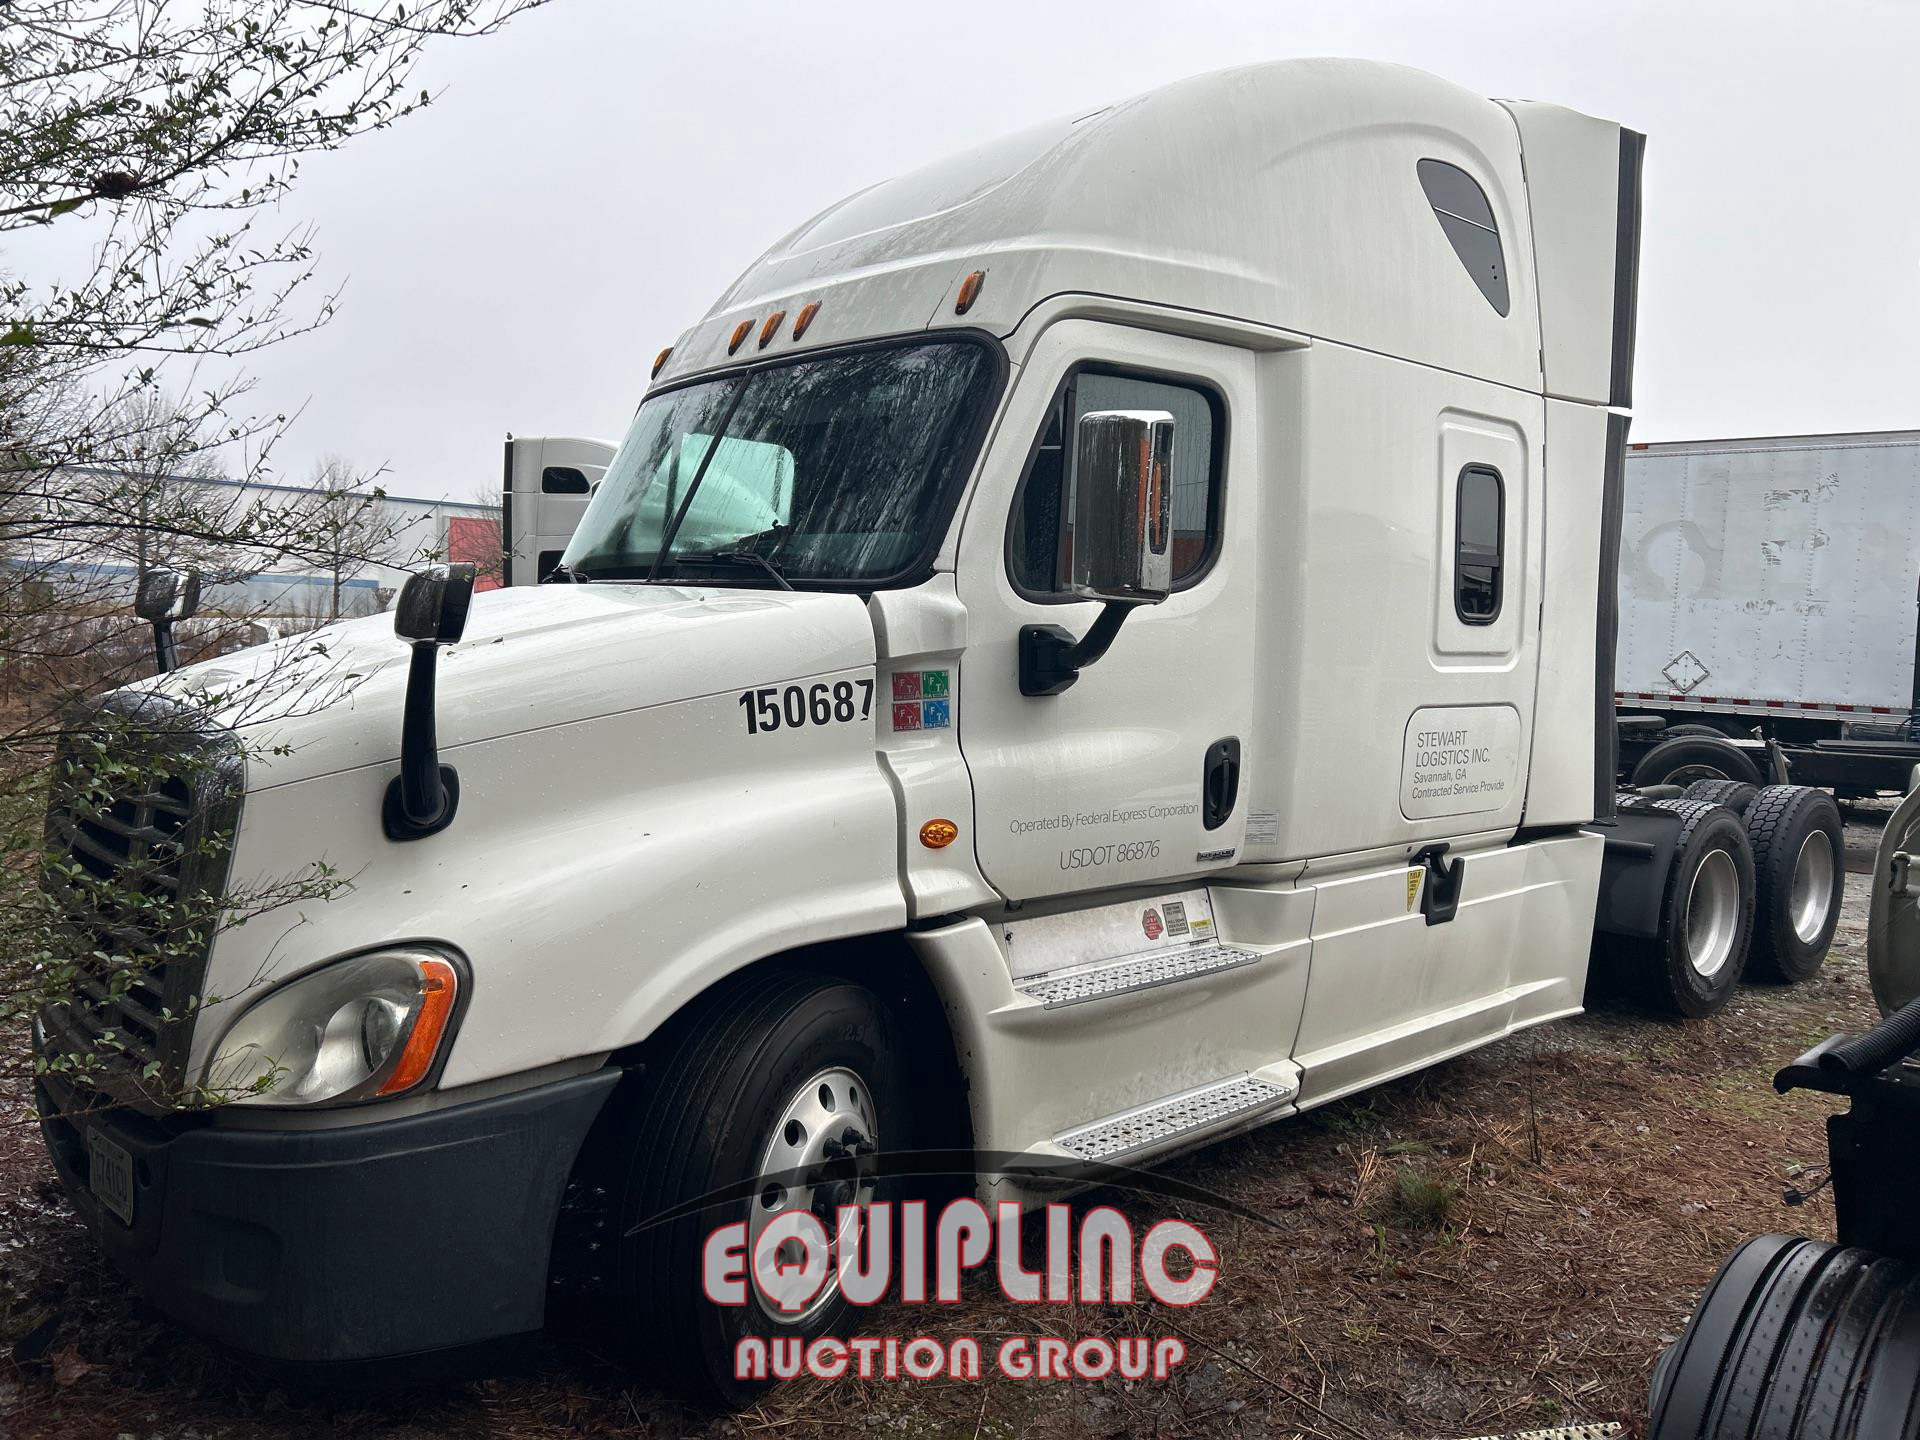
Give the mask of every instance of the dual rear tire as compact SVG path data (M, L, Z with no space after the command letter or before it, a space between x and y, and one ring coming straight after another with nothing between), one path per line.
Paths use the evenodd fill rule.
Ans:
M1746 829L1737 812L1718 804L1684 799L1653 802L1655 807L1680 816L1681 827L1661 909L1660 937L1650 941L1620 941L1621 958L1634 967L1642 995L1654 1008L1686 1018L1704 1018L1725 1007L1744 970L1751 941L1755 867Z
M1686 1018L1703 1018L1727 1004L1743 973L1784 983L1805 980L1820 969L1837 925L1844 883L1843 838L1838 807L1827 792L1796 786L1755 786L1739 779L1696 780L1683 799L1652 801L1652 807L1680 816L1681 826L1663 897L1657 939L1603 936L1595 957L1652 1008Z
M1844 835L1838 805L1826 791L1783 785L1759 789L1744 814L1753 849L1758 889L1751 964L1755 975L1785 984L1809 979L1822 965L1838 923L1844 886Z

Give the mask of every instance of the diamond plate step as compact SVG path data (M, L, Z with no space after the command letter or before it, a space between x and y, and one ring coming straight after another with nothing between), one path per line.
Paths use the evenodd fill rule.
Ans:
M1275 1108L1292 1098L1294 1091L1244 1073L1056 1135L1053 1142L1084 1160L1110 1160L1196 1132L1208 1130L1268 1108Z
M1261 952L1220 944L1207 944L1175 950L1153 952L1089 966L1037 975L1015 984L1016 991L1052 1009L1176 983L1205 975L1253 964L1262 958Z

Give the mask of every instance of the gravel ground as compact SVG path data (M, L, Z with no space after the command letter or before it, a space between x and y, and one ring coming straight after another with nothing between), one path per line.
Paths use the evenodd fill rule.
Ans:
M1831 1031L1864 1029L1875 1016L1865 979L1866 871L1887 805L1850 810L1848 903L1825 971L1793 990L1748 985L1721 1017L1684 1026L1613 1008L1517 1037L1349 1101L1211 1148L1167 1169L1279 1222L1282 1229L1194 1213L1221 1250L1220 1279L1206 1303L1178 1314L1117 1306L1057 1307L1014 1316L989 1277L959 1308L869 1319L865 1333L976 1334L988 1354L994 1334L1183 1333L1190 1357L1167 1382L795 1381L743 1416L702 1415L661 1399L596 1359L587 1344L546 1342L509 1373L427 1391L341 1398L278 1387L185 1336L129 1296L58 1193L31 1125L0 1125L0 1347L0 1436L214 1437L661 1436L1316 1436L1331 1440L1456 1437L1578 1421L1620 1420L1635 1434L1649 1370L1723 1255L1746 1236L1780 1229L1831 1237L1830 1196L1789 1211L1781 1192L1819 1180L1827 1099L1771 1092L1773 1070ZM1149 1221L1165 1207L1111 1193L1098 1199ZM17 1047L0 1083L16 1103L25 1093Z

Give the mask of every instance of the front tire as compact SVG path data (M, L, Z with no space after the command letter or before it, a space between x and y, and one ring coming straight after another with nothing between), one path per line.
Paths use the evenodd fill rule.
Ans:
M895 1026L876 995L859 985L825 976L777 972L723 985L679 1020L625 1104L613 1199L618 1255L614 1321L620 1351L634 1369L697 1402L739 1409L770 1387L770 1381L734 1377L735 1346L748 1336L798 1338L804 1346L822 1335L845 1333L851 1309L833 1280L796 1316L782 1316L749 1285L746 1305L724 1305L706 1299L702 1286L702 1248L707 1237L721 1225L745 1220L750 1238L759 1232L754 1222L779 1211L871 1203L876 1189L869 1179L852 1195L820 1184L821 1196L791 1177L821 1160L822 1145L901 1147L909 1125ZM788 1177L665 1223L647 1223L676 1207L771 1173Z
M1843 827L1837 804L1826 792L1801 786L1775 785L1760 790L1746 812L1746 824L1753 849L1758 891L1751 966L1755 975L1782 982L1800 982L1813 976L1823 963L1837 926L1845 884Z

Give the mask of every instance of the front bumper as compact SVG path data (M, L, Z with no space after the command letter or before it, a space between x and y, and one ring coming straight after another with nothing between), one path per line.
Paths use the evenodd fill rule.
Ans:
M587 1133L620 1075L609 1069L438 1111L333 1129L272 1131L155 1120L126 1111L78 1115L72 1096L43 1079L35 1087L44 1136L66 1192L136 1289L187 1328L244 1354L270 1361L319 1366L375 1361L466 1347L537 1331L544 1322L552 1241L563 1188ZM106 1210L89 1189L88 1129L97 1129L133 1157L134 1199L131 1225Z

